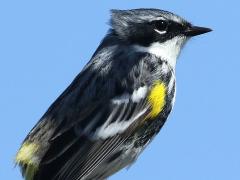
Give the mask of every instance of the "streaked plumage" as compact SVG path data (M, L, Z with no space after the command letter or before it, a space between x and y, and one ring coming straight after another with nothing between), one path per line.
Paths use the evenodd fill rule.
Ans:
M105 179L121 169L133 163L142 151L160 130L167 118L174 104L175 92L175 62L181 48L189 37L181 32L193 26L189 23L172 13L155 9L138 9L126 11L113 10L111 22L112 27L98 48L89 62L71 84L51 106L28 135L17 155L16 160L27 180L98 180ZM171 25L167 33L155 28L155 21L167 20Z

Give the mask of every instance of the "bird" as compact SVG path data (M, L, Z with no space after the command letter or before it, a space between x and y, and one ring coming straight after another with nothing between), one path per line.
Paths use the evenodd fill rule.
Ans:
M105 180L120 170L133 164L162 128L172 110L175 101L176 91L176 80L175 76L176 62L182 49L188 40L195 36L212 31L211 29L194 25L174 13L163 10L151 8L141 8L139 9L121 10L115 9L111 10L110 27L106 35L88 62L67 88L53 103L28 134L22 143L15 157L16 164L20 167L23 177L28 180Z

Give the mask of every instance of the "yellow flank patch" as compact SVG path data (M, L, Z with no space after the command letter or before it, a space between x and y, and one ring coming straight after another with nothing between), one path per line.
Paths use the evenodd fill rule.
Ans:
M157 116L162 110L166 102L165 98L166 96L166 87L164 83L159 81L156 81L153 86L148 97L148 101L151 106L151 110L147 117L148 118L153 118Z
M23 165L26 165L26 170L24 175L26 180L33 180L34 175L38 167L38 163L36 159L36 152L38 151L39 147L37 144L28 142L25 142L22 146L18 152L16 156L16 163Z
M34 160L37 160L34 157L36 152L38 149L38 145L34 143L25 142L22 146L18 152L16 156L16 163L23 164L31 164L31 165L35 164Z

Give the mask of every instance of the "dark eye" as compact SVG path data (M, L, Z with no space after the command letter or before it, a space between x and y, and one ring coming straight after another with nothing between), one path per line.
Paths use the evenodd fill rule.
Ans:
M157 20L159 21L155 21L154 24L155 28L159 31L164 32L162 31L167 31L168 29L168 22L164 20Z

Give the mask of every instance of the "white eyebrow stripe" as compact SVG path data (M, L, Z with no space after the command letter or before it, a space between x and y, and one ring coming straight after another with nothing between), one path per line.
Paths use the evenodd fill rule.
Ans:
M155 18L155 20L166 20L166 18L162 17L159 17Z

